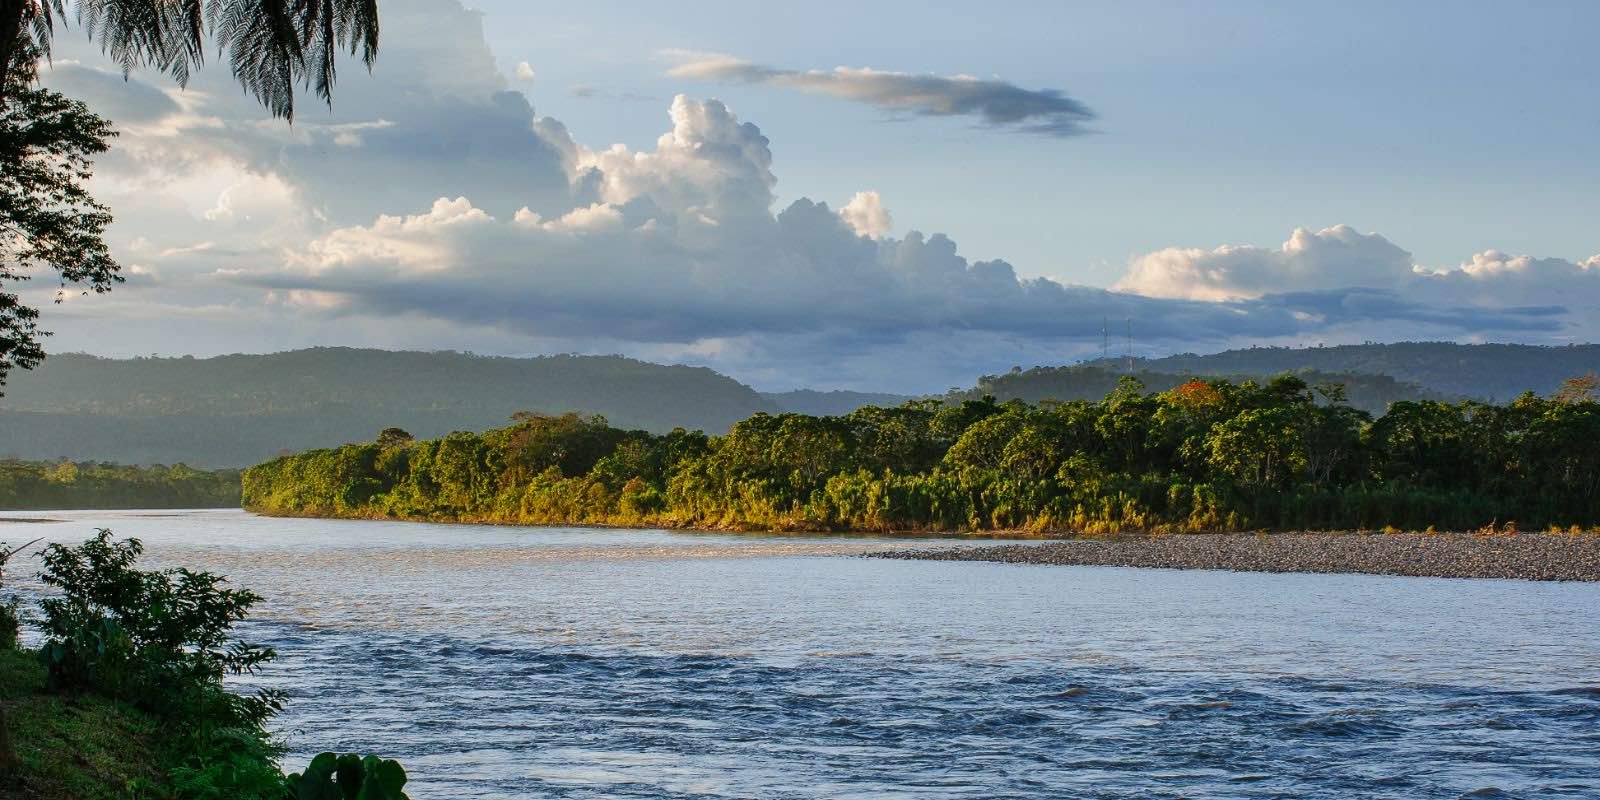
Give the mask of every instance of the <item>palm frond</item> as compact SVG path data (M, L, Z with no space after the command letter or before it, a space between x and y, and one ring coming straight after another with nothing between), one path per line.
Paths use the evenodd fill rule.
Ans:
M0 57L10 57L20 45L31 44L41 57L47 57L57 22L73 6L83 29L125 73L142 68L160 69L184 86L204 60L207 34L228 60L235 79L274 115L293 120L296 90L303 86L331 105L339 58L343 51L358 57L370 69L376 57L379 37L378 0L75 0L21 0L17 42L0 41Z

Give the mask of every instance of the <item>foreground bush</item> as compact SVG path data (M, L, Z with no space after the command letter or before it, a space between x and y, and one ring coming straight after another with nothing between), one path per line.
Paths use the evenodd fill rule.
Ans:
M233 628L261 598L249 590L229 588L219 575L182 569L146 571L135 566L144 548L136 538L118 542L104 528L80 546L50 545L42 552L41 581L57 592L39 601L39 627L45 638L35 657L43 676L20 668L13 649L0 654L0 688L17 698L0 697L0 763L6 797L171 797L180 800L277 800L324 797L365 800L397 800L406 777L396 762L348 757L337 760L331 795L312 779L329 760L319 757L305 773L286 777L277 765L283 748L267 731L267 723L281 707L282 695L269 689L241 695L224 687L226 676L255 673L275 657L274 650L234 638ZM133 741L106 741L100 732L106 728L135 732ZM77 723L66 709L93 709L97 721L91 725ZM96 775L111 776L125 784L90 793ZM14 704L34 711L15 726L5 708Z

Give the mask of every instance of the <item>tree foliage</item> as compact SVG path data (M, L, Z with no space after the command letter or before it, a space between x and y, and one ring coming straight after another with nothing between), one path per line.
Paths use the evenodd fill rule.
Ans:
M591 523L732 528L1155 531L1270 529L1475 528L1514 521L1533 527L1600 524L1600 402L1582 397L1539 398L1529 393L1506 405L1428 400L1396 402L1379 418L1347 405L1337 387L1311 387L1298 375L1283 375L1268 381L1191 380L1154 394L1129 377L1102 400L1030 404L984 397L955 403L911 402L896 408L868 407L837 417L757 413L715 437L678 430L662 436L613 429L596 417L522 415L508 428L394 445L358 444L282 457L245 471L242 490L244 506L264 513L539 523Z
M41 267L55 271L63 289L106 292L122 278L102 236L111 216L85 189L94 156L104 151L113 132L109 122L62 95L36 86L38 60L49 56L55 34L71 8L80 26L127 73L140 66L160 69L184 85L203 60L208 38L228 57L235 79L277 117L293 120L296 85L305 85L330 104L340 52L358 54L369 68L377 54L379 27L376 0L73 0L0 0L0 387L12 368L31 368L44 358L37 310L3 289Z
M1340 386L1348 405L1379 415L1393 402L1421 399L1446 400L1452 396L1380 373L1363 373L1346 370L1324 370L1296 367L1281 367L1263 372L1244 369L1234 372L1188 369L1164 370L1152 369L1142 363L1131 375L1150 391L1165 391L1193 381L1193 376L1198 374L1235 381L1260 380L1289 371L1312 386ZM1019 399L1030 403L1098 399L1115 389L1119 380L1130 375L1122 366L1104 361L1066 366L1042 366L995 375L982 375L973 388L949 391L946 398L961 400L992 396L1001 401Z
M79 546L52 544L43 551L40 580L56 592L39 601L44 642L40 652L47 667L50 689L70 694L92 694L125 702L159 717L180 734L174 737L173 777L180 798L281 798L284 778L274 764L280 749L265 732L265 724L281 707L282 695L272 689L243 694L225 690L223 680L228 675L253 674L276 656L272 649L236 639L232 629L261 598L250 590L229 588L222 576L180 568L147 572L136 567L144 548L138 539L117 541L104 529Z
M142 467L88 462L30 462L0 459L0 509L222 508L237 507L239 498L239 470L202 471L180 464L171 466L155 465Z
M281 706L282 694L270 689L245 694L224 687L226 677L256 672L275 657L274 650L236 638L235 627L261 598L249 590L230 587L222 576L186 569L144 570L137 567L144 550L138 539L115 540L107 529L79 545L51 544L43 550L40 580L52 590L39 599L37 624L46 639L38 652L48 672L46 691L66 695L73 708L90 705L97 698L113 700L121 718L152 719L158 727L150 742L161 778L106 788L122 790L116 796L160 797L175 800L293 800L297 798L362 798L404 800L405 771L396 762L372 757L319 755L304 772L286 776L277 766L284 749L264 727ZM6 704L0 704L0 765L7 754ZM31 748L74 746L65 735L63 741L27 742ZM0 545L0 563L13 552ZM26 775L17 785L29 786Z
M93 158L106 150L109 138L115 135L108 121L90 112L85 105L52 91L33 86L33 60L25 59L6 75L8 101L0 105L0 288L30 278L37 269L53 271L59 278L58 303L68 289L102 294L122 279L102 236L111 219L107 209L90 195L84 185L91 175ZM12 368L33 368L44 356L40 339L48 333L37 329L38 310L27 305L14 293L0 290L0 387Z

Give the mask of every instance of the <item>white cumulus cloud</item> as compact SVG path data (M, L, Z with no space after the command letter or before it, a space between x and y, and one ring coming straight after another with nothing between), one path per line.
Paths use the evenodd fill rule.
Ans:
M1343 227L1296 231L1278 248L1246 244L1160 250L1133 260L1125 277L1111 290L1024 276L1001 258L973 258L946 234L897 227L878 192L778 205L772 141L719 100L677 96L666 107L665 131L650 147L590 147L513 90L483 41L481 18L454 0L385 0L385 53L371 77L353 66L343 71L332 113L308 114L291 129L270 120L233 86L226 70L206 69L175 100L160 77L136 73L127 84L92 46L64 44L51 80L131 123L101 164L96 186L117 214L113 246L161 281L131 281L109 297L45 309L56 347L139 352L260 350L317 344L442 347L502 352L612 352L709 364L770 385L865 386L940 389L1016 363L1058 363L1098 352L1102 318L1131 319L1141 347L1156 351L1319 339L1512 337L1551 342L1599 334L1600 257L1580 262L1483 252L1460 266L1428 269L1384 236ZM804 74L705 60L680 66L682 76L766 82L842 96L904 113L965 116L1003 127L1074 133L1093 116L1060 92L1031 92L994 81L850 70Z
M1274 293L1343 287L1391 287L1412 270L1411 255L1379 234L1361 234L1345 224L1313 232L1305 228L1296 229L1280 247L1273 249L1247 245L1225 245L1212 249L1168 248L1136 258L1126 275L1113 288L1146 296L1212 301L1252 299Z
M858 235L876 239L885 237L892 230L892 219L889 211L883 204L877 191L863 191L855 194L847 204L840 209L839 213L849 227Z

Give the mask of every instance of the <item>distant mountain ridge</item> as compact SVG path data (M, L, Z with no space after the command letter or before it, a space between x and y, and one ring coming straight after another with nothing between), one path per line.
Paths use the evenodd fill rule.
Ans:
M52 355L38 370L13 372L0 401L0 457L90 459L134 463L185 463L208 467L247 466L284 451L371 439L382 427L399 426L421 437L503 425L515 411L558 413L574 410L603 415L615 426L663 432L679 426L718 432L753 413L778 410L749 387L707 368L661 365L615 356L492 357L452 352L413 352L325 347L264 355L115 359L76 354Z
M1407 342L1298 348L1280 347L1255 347L1205 355L1186 354L1150 359L1136 359L1136 368L1158 372L1209 375L1265 375L1301 370L1388 376L1448 396L1507 401L1528 390L1544 396L1556 391L1565 379L1600 370L1600 344L1553 346L1506 344L1460 344L1441 342Z
M325 347L264 355L115 359L76 354L54 354L38 370L13 372L0 400L0 458L92 460L134 464L183 463L207 468L247 466L288 451L370 440L382 427L399 426L420 437L501 426L517 411L599 413L617 427L664 432L676 426L721 434L733 423L759 412L843 415L863 405L898 405L916 396L891 393L801 390L765 394L708 368L661 365L618 356L489 357L455 352L423 352ZM1220 353L1135 360L1134 371L1150 391L1163 390L1193 376L1263 377L1293 370L1310 383L1344 382L1352 404L1376 413L1397 399L1509 399L1526 390L1549 395L1567 378L1600 369L1600 345L1561 347L1405 343L1311 348L1253 348ZM982 377L972 388L933 397L957 400L991 394L1002 400L1099 399L1114 386L1127 366L1120 361L1035 369Z
M1103 399L1125 376L1137 379L1147 391L1158 392L1174 388L1194 378L1194 372L1157 372L1142 368L1128 374L1123 366L1111 367L1099 362L1060 367L1040 367L981 377L974 388L950 393L945 396L948 401L975 400L987 395L1003 402L1015 399L1033 403L1049 400L1068 401ZM1301 369L1280 371L1292 372L1311 386L1333 383L1344 387L1348 404L1380 416L1391 403L1404 400L1448 400L1452 398L1388 376L1325 372ZM1263 376L1245 374L1214 375L1238 382Z

